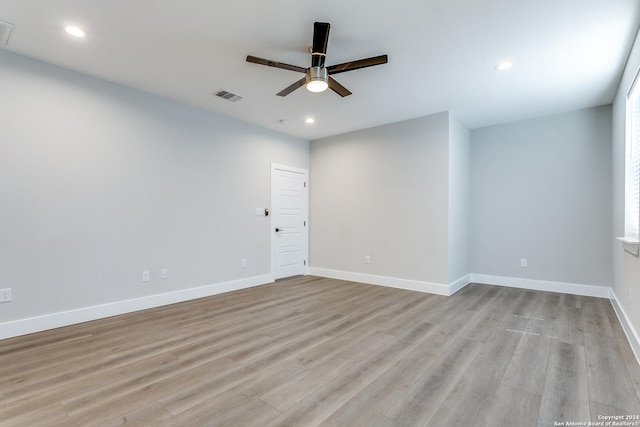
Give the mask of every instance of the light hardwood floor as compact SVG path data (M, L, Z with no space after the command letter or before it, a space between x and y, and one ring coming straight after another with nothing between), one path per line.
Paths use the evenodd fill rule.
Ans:
M7 340L0 341L0 426L116 426L121 425L216 426L554 426L554 422L597 421L599 415L640 415L640 370L608 300L473 284L448 297L307 276L286 279L273 284Z

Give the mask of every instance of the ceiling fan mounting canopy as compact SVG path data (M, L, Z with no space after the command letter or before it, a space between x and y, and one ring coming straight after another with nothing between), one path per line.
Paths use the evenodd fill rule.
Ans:
M329 88L343 97L351 95L351 92L331 77L331 75L363 68L384 64L388 62L388 56L384 55L347 62L340 64L325 67L325 62L327 50L330 27L330 23L315 22L314 26L313 43L310 49L311 57L311 66L307 68L297 66L248 55L245 61L249 62L292 71L304 73L306 76L276 94L283 97L286 96L295 90L305 85L309 91L316 92L320 92Z

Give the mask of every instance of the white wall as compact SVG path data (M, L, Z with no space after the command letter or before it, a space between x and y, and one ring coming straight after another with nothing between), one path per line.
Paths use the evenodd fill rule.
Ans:
M640 33L636 40L618 89L612 108L613 123L612 128L613 156L613 235L620 238L624 235L624 169L626 114L625 112L626 96L635 75L640 68ZM612 240L613 262L613 288L618 305L617 309L621 308L624 313L623 323L638 358L640 361L640 338L638 334L640 330L640 259L624 251L620 242Z
M220 283L255 278L263 281L270 273L270 219L255 215L255 208L270 205L270 162L308 168L308 142L65 70L0 50L0 80L2 87L0 118L0 287L13 289L13 302L0 305L0 326L6 322ZM151 270L151 283L141 283L141 271ZM160 280L160 269L169 269L169 279ZM248 259L248 268L241 268L241 258Z
M467 276L470 272L469 256L470 238L469 222L470 218L470 131L450 112L449 117L449 215L448 264L449 284Z
M311 243L310 262L313 272L326 275L328 271L358 274L353 279L371 282L370 278L362 275L417 281L417 290L428 283L448 285L448 197L449 113L445 112L429 116L313 141L311 145L310 237ZM365 264L365 256L371 256L371 264Z
M611 107L606 106L478 129L471 131L471 198L472 272L476 274L539 281L606 287L611 285L612 273L610 248L612 239L611 226ZM521 258L528 259L528 268L519 267Z

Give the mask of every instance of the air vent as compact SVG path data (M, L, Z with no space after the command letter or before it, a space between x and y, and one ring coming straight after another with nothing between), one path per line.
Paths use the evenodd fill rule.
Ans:
M242 98L242 97L233 93L223 90L222 90L215 93L215 96L219 97L232 102L236 102L244 98Z
M0 44L7 45L9 41L12 31L14 27L14 24L0 20Z

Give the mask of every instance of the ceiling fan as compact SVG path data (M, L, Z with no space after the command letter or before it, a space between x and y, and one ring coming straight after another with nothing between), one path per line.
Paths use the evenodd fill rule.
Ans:
M351 95L351 92L330 76L332 75L367 67L385 64L388 62L388 56L384 55L363 59L325 67L325 61L330 28L330 23L315 22L314 26L313 43L310 50L312 56L311 67L307 68L292 65L248 55L245 61L253 63L304 73L304 77L276 94L283 97L286 96L295 90L305 85L310 92L321 92L329 88L338 94L343 97Z

